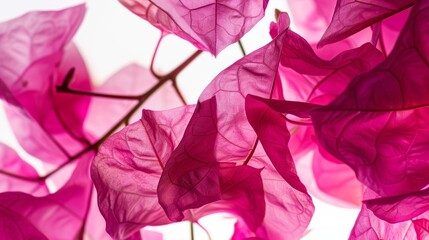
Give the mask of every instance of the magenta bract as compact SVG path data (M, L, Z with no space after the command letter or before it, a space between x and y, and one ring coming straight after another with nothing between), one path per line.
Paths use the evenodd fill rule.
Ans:
M84 231L84 225L88 212L89 197L91 196L92 186L89 176L89 165L94 153L89 153L82 156L72 175L65 185L55 193L42 197L37 197L21 192L5 192L0 194L0 208L5 209L13 213L13 217L18 221L26 220L25 228L23 232L24 235L32 233L32 228L37 229L48 239L60 239L67 235L73 238L82 238ZM8 234L15 229L7 229L5 225L1 225L0 232ZM34 227L27 227L29 223Z
M405 9L415 4L416 0L372 0L368 1L346 0L337 0L335 11L330 24L318 44L319 47L341 40L392 15Z
M245 162L247 157L252 155L256 139L256 135L247 121L244 108L245 96L251 94L267 97L271 95L274 83L276 79L281 49L287 30L283 29L282 33L270 43L241 59L223 71L208 85L199 98L199 102L207 102L203 105L198 105L195 111L193 121L188 125L187 130L179 146L175 149L167 162L160 180L158 192L161 204L165 209L170 218L176 220L183 218L183 211L185 206L190 207L197 201L201 204L209 203L219 198L218 167L221 163L231 163L236 164ZM197 197L189 197L187 203L179 201L182 193L186 193L190 196L194 191ZM204 185L209 183L213 186L207 190L203 187L196 187L200 184ZM188 184L172 184L186 181ZM182 204L181 208L175 204Z
M163 32L172 33L188 41L198 48L210 52L216 56L226 47L231 44L236 42L256 24L263 16L268 0L235 0L231 1L217 0L206 0L202 1L184 0L180 1L166 0L119 0L122 4L135 14L148 21Z
M429 148L426 139L428 128L426 122L429 113L426 106L428 102L429 90L427 78L429 71L428 61L429 49L425 43L429 35L427 33L428 3L424 1L415 6L393 50L386 60L369 72L354 79L343 94L326 107L317 110L312 113L313 122L320 142L333 155L353 168L359 180L382 196L389 196L403 194L418 191L429 183L429 177L427 173L429 166L426 160Z
M112 237L121 239L129 237L144 226L151 225L162 225L174 222L170 221L158 202L157 190L158 182L167 160L177 146L181 137L184 133L186 125L190 119L195 106L189 106L160 112L144 111L141 121L132 124L113 136L103 144L92 165L92 176L99 195L98 201L101 211L107 222L107 230ZM247 226L253 230L260 226L265 212L264 193L260 174L261 170L248 166L238 167L226 164L215 169L219 172L218 187L219 201L198 208L198 198L192 207L197 209L190 209L185 212L185 220L196 221L200 218L211 213L224 212L230 213L244 220ZM186 203L186 197L191 196L185 194L182 201L174 204ZM205 189L209 190L214 186L206 185Z

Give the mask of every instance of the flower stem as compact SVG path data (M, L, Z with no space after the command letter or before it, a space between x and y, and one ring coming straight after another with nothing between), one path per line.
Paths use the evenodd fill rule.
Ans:
M382 26L380 26L379 41L380 46L381 50L385 57L387 57L387 52L386 47L384 41L383 35Z
M195 239L194 234L194 225L193 221L190 221L190 226L191 240L194 240Z
M171 80L173 81L173 87L176 93L180 99L183 104L183 105L187 105L187 103L182 93L178 87L176 79Z
M211 236L207 229L203 226L197 221L196 223L207 235L209 240L212 240Z
M138 101L131 110L114 125L98 140L95 143L91 144L73 156L67 155L68 160L60 165L55 169L43 176L37 177L28 177L20 175L6 171L0 169L0 174L2 174L19 179L27 181L43 181L45 180L72 162L79 158L86 153L93 150L97 151L101 144L122 125L128 123L131 117L146 101L149 97L153 94L163 85L170 80L175 81L176 76L185 68L196 58L200 55L202 51L198 50L186 60L181 64L169 73L159 79L160 81L145 93L138 96L121 96L113 97L114 98L124 99L124 97L127 99L137 100ZM67 75L67 84L57 87L57 91L59 89L63 90L68 88L74 69L71 69ZM76 91L86 95L113 98L112 95L107 94L97 94L93 95L94 93L80 91ZM58 143L58 145L61 150L61 144ZM68 153L64 150L66 155Z
M238 44L243 55L244 56L246 56L247 55L243 45L240 39L238 42Z
M113 94L107 94L101 93L89 92L71 89L69 88L64 88L60 86L58 86L57 89L58 92L74 94L79 95L84 95L88 96L99 97L115 99L135 100L138 100L140 97L140 95L134 96L117 95Z
M152 57L150 65L150 70L153 75L157 78L159 79L162 77L156 73L154 69L154 65L155 59L159 49L161 42L163 39L165 35L164 32L161 32L161 35L158 40L154 51Z

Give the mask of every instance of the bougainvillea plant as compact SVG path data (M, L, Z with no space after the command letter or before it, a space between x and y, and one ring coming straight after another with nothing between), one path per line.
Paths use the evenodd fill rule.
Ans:
M299 239L306 234L315 209L312 196L339 206L360 207L361 211L350 234L350 239L429 239L429 126L429 44L429 0L370 0L366 1L340 0L287 0L289 12L265 13L269 0L181 0L118 0L123 6L161 31L160 43L168 34L182 38L195 46L195 53L164 75L154 71L156 52L147 68L134 64L127 66L112 76L101 86L95 86L77 46L71 41L85 14L86 6L80 5L57 11L35 11L0 24L0 97L10 126L22 149L42 162L43 174L6 143L0 143L0 239L162 239L162 235L145 231L145 227L165 225L186 220L190 222L192 239L194 224L201 226L200 218L216 213L226 213L236 218L231 239ZM219 73L205 88L195 104L187 104L176 79L204 50L216 56L228 46L238 42L266 14L275 14L275 21L265 31L273 40L247 55L243 48L243 57ZM306 183L304 175L311 175L315 184Z

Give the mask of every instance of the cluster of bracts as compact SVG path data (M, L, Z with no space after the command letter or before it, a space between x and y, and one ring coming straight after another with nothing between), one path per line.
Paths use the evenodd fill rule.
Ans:
M229 45L239 41L264 15L269 0L181 0L119 0L124 6L166 34L174 34L190 42L199 50L169 74L159 76L139 65L130 65L113 76L101 87L94 87L78 50L70 41L83 19L86 7L81 5L60 11L33 12L0 24L0 96L15 136L24 150L41 161L43 174L21 158L11 147L0 143L0 239L41 239L88 238L141 239L143 227L162 225L185 220L197 223L200 218L216 212L229 213L237 218L232 239L298 239L304 235L314 212L314 205L309 194L340 206L362 206L349 239L428 239L429 175L429 1L395 0L354 1L350 0L324 0L288 1L290 14L277 12L276 19L270 26L271 42L238 60L215 77L201 93L197 104L180 106L182 98L175 82L176 76L203 50L216 56ZM157 101L147 101L155 92L167 97L163 111L148 111ZM143 108L139 121L128 123Z

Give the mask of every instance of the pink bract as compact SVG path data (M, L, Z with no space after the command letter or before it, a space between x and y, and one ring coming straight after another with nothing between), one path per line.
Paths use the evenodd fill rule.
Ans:
M313 121L320 143L333 155L353 168L359 180L382 196L390 196L404 194L417 191L429 184L428 165L426 159L429 147L426 136L429 130L426 123L429 115L427 108L429 92L428 82L426 77L429 73L429 67L427 63L429 58L429 48L425 43L429 36L426 23L429 15L428 2L422 1L415 6L393 50L386 60L369 72L359 76L353 80L343 94L326 107L311 112Z
M318 44L319 47L341 40L363 29L411 6L417 1L413 0L372 0L368 1L348 0L337 0L337 4L335 8L335 11L330 24L328 28L322 37Z
M392 224L380 219L370 210L365 206L367 205L363 203L361 211L351 232L350 237L351 240L358 239L397 239L401 240L416 239L424 239L423 237L428 234L425 232L425 226L427 226L427 220L428 214L426 213L422 214L418 219L410 220ZM369 189L366 189L364 195L364 199L373 199L380 196Z
M135 14L148 21L163 32L172 33L188 41L200 49L208 51L215 55L217 55L227 46L237 41L255 25L263 16L268 0L235 0L231 1L219 0L206 0L202 1L184 0L180 1L166 0L119 0L122 4Z
M61 11L34 12L4 23L0 25L0 45L6 46L1 48L2 64L0 68L0 79L10 92L16 102L11 104L23 110L7 110L8 116L17 138L25 150L45 161L56 164L64 161L65 156L73 154L81 150L86 142L86 137L82 129L82 125L90 99L86 97L70 95L56 92L55 86L60 85L71 67L76 69L74 79L71 86L84 90L90 90L90 82L85 65L76 47L72 45L66 46L77 29L83 17L85 10L84 4ZM62 142L63 147L58 146L57 142Z
M307 102L316 104L325 105L329 103L339 95L347 86L353 78L362 73L368 71L382 61L384 58L381 53L368 43L357 48L345 51L329 60L325 60L316 55L311 46L301 37L290 30L287 35L287 40L282 50L282 58L278 69L281 80L281 88L280 92L284 92L283 98L289 100ZM360 203L362 188L356 179L352 170L347 166L341 166L341 161L329 154L321 154L318 146L319 144L314 133L313 129L308 126L301 126L298 124L290 124L290 131L293 132L289 146L296 161L303 157L307 157L308 152L314 152L312 163L314 177L318 188L310 188L310 192L317 195L321 191L347 204L359 205ZM338 181L345 187L339 187ZM331 175L335 180L328 180Z
M27 178L36 178L40 176L33 167L22 159L12 148L0 142L0 180L2 184L0 186L0 192L13 191L20 191L28 193L34 195L45 195L49 192L46 186L43 182L33 182L20 179L13 176L9 176L2 173L1 171L6 171L9 173L13 174Z
M37 229L48 239L60 239L67 235L73 238L82 238L85 226L85 222L88 212L89 197L91 196L92 186L89 176L89 164L94 154L88 153L81 158L73 174L64 187L55 193L42 197L37 197L21 192L5 192L0 194L0 208L5 209L13 213L11 221L21 221L26 220L25 229L22 229L22 235L33 234L33 229ZM1 225L1 233L8 234L15 229L4 228L8 225ZM33 227L27 227L30 223ZM6 217L2 215L2 218Z
M101 137L112 127L116 124L118 120L126 114L137 104L136 100L101 98L93 97L90 103L85 121L85 130L98 140ZM149 70L137 64L131 64L124 67L107 79L103 85L93 90L93 92L100 93L105 93L114 95L137 96L145 93L159 82L152 74ZM151 95L139 109L146 108L146 109L159 110L168 109L181 106L182 102L173 88L171 82L167 82L159 89L155 93ZM137 111L130 119L132 122L138 120L140 111ZM109 114L105 114L105 106L109 106Z
M270 25L271 42L240 59L218 74L201 93L197 104L178 107L184 103L174 81L201 52L197 52L170 73L162 77L136 64L131 64L118 71L102 86L94 90L85 63L77 47L70 42L83 18L86 8L82 5L59 11L34 12L0 24L0 99L5 105L6 114L19 144L31 155L41 160L46 175L42 175L7 145L0 142L0 238L71 239L120 239L163 238L160 234L143 231L144 227L163 225L185 220L195 224L206 215L222 212L236 217L232 239L299 239L305 235L315 209L310 194L341 206L362 206L349 239L425 239L429 237L429 141L429 1L401 0L302 0L289 2L292 10L307 6L290 19L286 13L275 14L279 22ZM200 49L216 55L247 33L264 15L269 0L118 0L129 10L158 28L162 35L173 33ZM301 27L309 42L288 28ZM143 110L141 117L137 114L143 107L157 110ZM316 41L324 31L322 38L316 48ZM309 169L313 175L302 178ZM310 179L310 186L300 180Z
M217 200L218 196L218 166L222 163L243 163L252 153L256 139L256 135L249 124L245 114L244 103L246 94L253 94L267 97L271 95L276 75L281 49L287 30L282 29L282 33L270 43L241 59L223 71L208 85L199 98L200 102L211 99L209 104L205 104L203 108L197 107L194 113L194 117L178 147L174 150L167 163L161 177L158 191L160 202L171 219L180 220L183 216L184 205L191 206L198 200L199 204L204 204ZM187 202L179 202L183 193L194 194L199 198L188 198ZM213 188L199 192L207 184L213 184ZM173 183L187 182L187 185L178 185ZM182 204L181 208L174 204Z
M0 48L2 52L0 62L0 78L6 85L13 86L19 89L23 87L25 79L21 79L22 74L34 63L42 59L48 65L60 60L61 52L64 47L70 40L76 31L82 20L85 12L85 5L78 5L78 6L60 11L50 11L32 12L15 19L0 24ZM11 91L16 90L11 87Z
M429 210L429 190L424 190L408 194L390 197L368 199L363 202L366 206L369 209L379 218L384 220L390 223L394 223L406 221L415 218Z
M285 118L272 109L265 103L253 97L246 97L246 114L249 122L255 131L262 146L263 150L260 147L255 149L254 157L250 160L248 164L258 166L260 165L265 166L262 177L264 181L266 200L268 207L264 226L260 231L265 233L265 235L257 235L268 239L281 239L286 237L289 239L298 239L302 236L310 221L314 211L314 207L311 198L307 192L306 188L301 182L297 174L294 162L288 147L288 142L290 137ZM279 178L279 182L272 181ZM288 204L281 204L282 201Z
M128 126L105 142L93 163L92 170L92 176L99 195L99 203L100 209L107 222L107 231L115 238L127 238L146 225L164 225L172 222L167 216L158 202L157 191L158 180L169 156L178 144L195 106L189 106L161 112L153 112L145 110L141 120ZM224 164L217 169L220 175L218 192L220 196L217 202L199 208L186 211L186 219L195 221L208 214L219 212L227 212L236 215L245 221L248 226L254 230L261 224L265 209L263 194L262 181L260 177L260 170L247 166L236 167L230 164ZM213 186L206 186L207 190Z
M429 238L429 220L425 219L417 219L412 221L417 236L417 240L424 240Z

